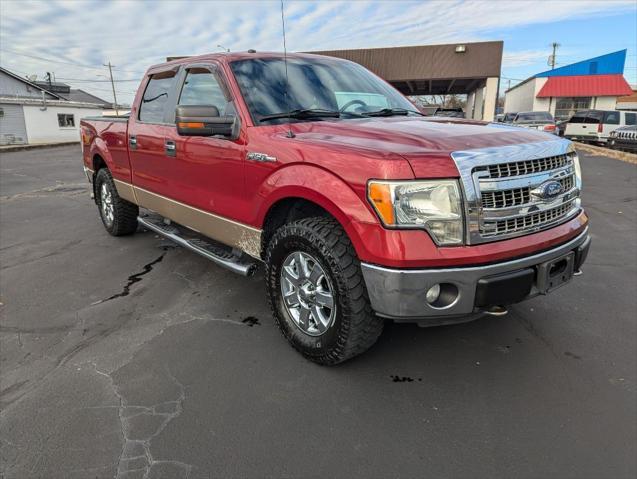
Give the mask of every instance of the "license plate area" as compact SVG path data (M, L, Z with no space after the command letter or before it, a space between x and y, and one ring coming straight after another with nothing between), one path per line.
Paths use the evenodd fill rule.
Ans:
M571 280L574 272L575 255L574 251L567 254L547 262L541 264L537 266L537 288L541 294L546 294L563 285Z

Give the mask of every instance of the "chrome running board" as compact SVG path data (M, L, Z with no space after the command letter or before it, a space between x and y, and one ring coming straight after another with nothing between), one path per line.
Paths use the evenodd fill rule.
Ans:
M189 239L184 237L174 223L166 224L162 218L149 216L143 217L139 216L137 220L140 225L158 234L191 251L200 255L229 270L244 276L250 276L254 274L257 268L257 263L244 258L243 255L234 254L231 250L226 249L212 241L198 237Z

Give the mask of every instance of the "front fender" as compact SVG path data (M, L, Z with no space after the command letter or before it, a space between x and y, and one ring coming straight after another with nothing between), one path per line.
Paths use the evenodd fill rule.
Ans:
M358 185L359 191L355 191L352 187L337 176L319 167L305 164L295 164L277 170L262 184L256 196L262 198L256 216L256 224L263 226L267 214L271 207L279 201L288 198L301 198L319 205L339 221L348 235L358 253L364 249L363 242L351 222L364 223L378 223L378 220L365 199L365 191L366 185Z

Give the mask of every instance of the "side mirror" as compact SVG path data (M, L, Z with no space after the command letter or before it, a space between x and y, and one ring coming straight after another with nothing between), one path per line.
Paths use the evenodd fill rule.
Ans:
M178 134L184 136L217 136L232 137L234 132L235 116L220 116L218 108L211 105L183 105L176 108L176 122Z

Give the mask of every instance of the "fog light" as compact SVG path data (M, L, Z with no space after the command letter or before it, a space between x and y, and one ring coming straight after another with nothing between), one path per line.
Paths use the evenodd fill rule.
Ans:
M426 299L429 304L431 304L435 303L438 299L440 295L441 289L440 284L435 284L427 291L426 295Z
M426 299L429 306L433 308L440 309L448 308L454 305L457 301L459 297L459 291L456 285L449 283L439 283L432 286L426 293Z

